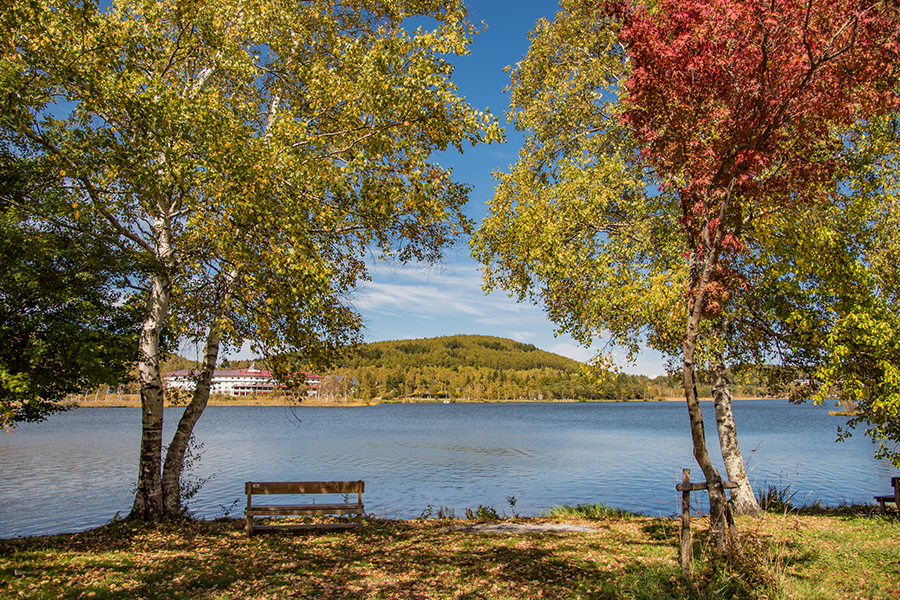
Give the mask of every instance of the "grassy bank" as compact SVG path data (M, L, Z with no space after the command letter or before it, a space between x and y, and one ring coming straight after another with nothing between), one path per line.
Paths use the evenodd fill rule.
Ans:
M892 517L870 517L832 511L811 515L769 515L759 520L738 521L745 555L729 564L698 561L692 581L682 581L677 556L678 523L673 520L616 515L587 520L576 515L513 520L528 525L560 521L593 527L596 531L560 533L540 532L505 534L453 530L474 521L438 519L403 521L369 520L365 532L284 532L260 534L248 540L237 520L171 522L152 527L120 522L79 534L0 541L0 598L255 598L476 599L563 598L586 599L629 598L724 598L875 599L900 598L900 520Z

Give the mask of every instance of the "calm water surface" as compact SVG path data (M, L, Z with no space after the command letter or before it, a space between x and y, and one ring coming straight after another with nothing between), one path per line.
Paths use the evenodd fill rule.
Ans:
M461 517L465 508L488 506L511 513L507 497L515 496L517 513L530 516L555 504L601 503L654 515L675 514L680 496L674 489L683 468L691 468L696 481L703 478L692 458L687 411L682 401L639 403L513 404L395 404L353 408L209 407L195 428L202 458L193 470L194 477L209 478L191 505L199 516L216 517L233 508L233 516L241 516L245 480L366 480L366 509L381 517L418 517L428 506L452 508ZM136 478L140 430L139 408L84 408L53 416L44 423L22 425L0 441L0 537L71 532L98 526L130 510ZM846 443L834 443L836 428L847 420L827 415L828 407L794 406L782 400L737 401L734 408L742 449L755 488L768 484L791 485L799 502L871 502L873 493L886 493L890 476L900 474L887 463L873 460L873 446L861 433ZM718 449L711 403L704 403L710 449ZM170 439L182 409L166 409L166 439Z

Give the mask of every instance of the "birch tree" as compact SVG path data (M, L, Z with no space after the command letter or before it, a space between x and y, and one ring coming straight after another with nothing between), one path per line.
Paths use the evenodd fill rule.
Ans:
M79 197L68 216L75 221L90 220L108 243L141 255L147 276L141 283L144 311L139 360L143 428L138 485L132 516L153 521L179 508L178 484L186 443L209 397L209 380L221 346L252 341L259 351L275 355L294 349L309 363L324 362L359 335L360 321L347 296L366 271L367 255L434 261L470 224L462 211L469 189L431 159L433 151L498 139L502 135L491 115L472 109L456 93L443 54L465 53L473 31L460 1L318 0L303 1L115 2L107 11L85 2L47 0L37 3L16 3L3 10L5 119L20 137L45 154L47 166L64 174ZM204 352L197 388L162 463L163 390L159 368L160 340L165 335L201 340ZM407 32L402 24L412 16L434 27Z

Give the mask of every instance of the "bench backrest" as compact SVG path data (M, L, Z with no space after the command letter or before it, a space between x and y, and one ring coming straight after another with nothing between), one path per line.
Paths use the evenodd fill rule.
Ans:
M899 512L900 510L900 477L891 477L891 483L894 490L895 504Z
M339 493L343 494L356 493L364 493L364 481L329 481L307 482L245 482L245 492L248 497L255 494L316 494Z

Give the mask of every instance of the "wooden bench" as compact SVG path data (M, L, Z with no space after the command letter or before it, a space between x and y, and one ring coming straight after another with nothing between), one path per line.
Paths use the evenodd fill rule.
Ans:
M889 495L881 495L873 497L880 503L882 513L886 513L886 502L894 502L896 511L900 512L900 477L891 477L891 484L893 488L893 494Z
M245 491L247 498L247 506L244 514L247 520L246 529L248 536L252 535L253 531L277 529L323 529L354 528L359 532L362 527L364 481L320 481L318 482L246 482ZM357 494L357 500L353 502L336 503L284 504L253 504L253 496L262 494ZM356 516L355 522L313 523L294 523L258 525L254 524L254 517L293 516L297 515L339 515Z

